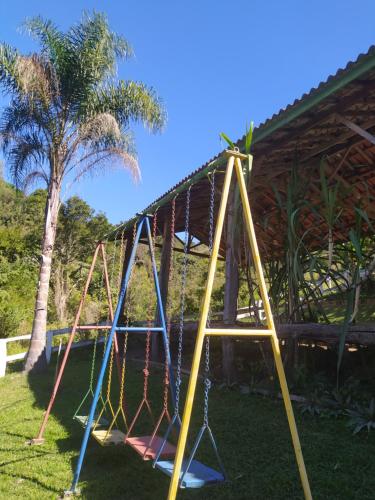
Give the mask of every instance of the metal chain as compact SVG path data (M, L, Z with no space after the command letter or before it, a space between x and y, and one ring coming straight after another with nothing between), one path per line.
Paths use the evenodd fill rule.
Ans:
M96 335L95 338L93 348L92 360L91 364L90 377L89 388L92 393L93 391L93 382L95 369L96 353L97 349L97 345L98 335Z
M98 337L100 330L98 330L98 332L95 336L91 365L90 376L89 388L92 393L93 391L93 382L95 370L96 359L97 345ZM101 273L100 284L99 293L98 297L99 303L100 305L102 301L103 290L104 276L104 266L103 264ZM98 326L98 321L97 324Z
M126 331L124 338L123 355L121 373L120 392L119 405L121 409L125 394L124 384L125 386L126 364L126 358L128 342L128 331ZM121 286L122 268L122 264L123 258L127 248L128 240L124 241L124 230L121 237L120 258L120 263L118 277L118 289L119 291ZM126 326L129 326L129 319L130 311L129 302L128 300L125 306L127 311ZM136 234L136 224L134 224L133 229L132 242L133 247L134 245ZM131 269L131 272L128 283L128 291L129 287L133 273Z
M114 275L114 272L116 260L117 244L117 237L118 231L115 236L114 243L114 247L112 261L110 274L109 279L109 283L111 298L113 304L112 287ZM109 312L108 310L107 321L109 320Z
M106 350L108 338L108 331L106 330L105 329L103 346L102 359L103 361ZM100 305L102 301L102 299L101 301L103 294L104 272L104 263L103 261L103 266L101 282L99 300ZM108 306L106 321L106 323L108 323L110 318L110 311ZM110 375L108 375L107 390L107 399L108 397L108 387L110 384ZM101 386L100 395L100 399L102 399L103 388ZM115 240L114 254L115 256L116 248L116 237ZM112 263L111 274L113 274L113 265ZM117 237L117 232L116 235ZM112 357L112 352L111 355Z
M110 399L111 386L112 376L113 367L114 351L114 343L112 343L110 356L110 360L108 374L107 390L106 397L106 401L109 401Z
M110 357L110 361L108 371L108 376L106 396L107 403L110 399L111 386L113 366L114 354L114 341L111 347ZM117 234L116 232L114 243L114 249L110 274L109 281L109 287L113 282L114 272L116 260L117 242ZM108 335L106 331L105 337L103 353L103 359L106 349L107 342L108 340ZM108 309L107 318L107 323L109 319L109 307ZM111 287L109 293L112 294L112 290ZM112 295L111 298L112 300Z
M103 359L105 354L108 337L108 333L107 328L104 333L104 341L103 346L102 359ZM104 276L104 262L103 264L102 279L101 283L100 294L100 304L101 302L102 294L103 290ZM109 307L108 307L106 323L108 323L109 317Z
M121 374L120 390L119 407L121 408L123 403L124 395L125 374L126 372L126 358L127 348L128 336L128 332L125 333L124 341L123 356Z
M204 425L208 427L209 405L209 392L211 387L210 372L210 338L208 334L205 339L205 357L204 380ZM209 255L212 256L213 242L214 220L215 192L215 170L212 174L211 183L210 199L209 212ZM210 328L211 316L211 309L209 309L207 320L207 327Z
M143 371L144 375L144 379L143 396L146 400L147 399L148 387L148 378L150 373L149 369L150 347L151 332L152 331L148 330L146 336L146 340L145 359L145 363ZM149 321L149 325L150 327L150 323Z
M128 338L128 332L126 332L124 338L123 355L121 372L120 391L119 404L119 408L122 408L123 404L124 396L124 389L126 369L126 358ZM117 285L118 294L119 294L121 286L122 269L122 265L124 254L126 250L128 241L126 240L124 243L124 229L121 235L120 256L119 262L120 262L118 274ZM133 245L134 243L134 234L133 236ZM127 318L127 327L129 322Z
M126 293L124 310L124 314L126 318L126 326L130 325L129 324L131 311L131 291L130 287L132 280L134 268L134 263L133 266L131 270L128 282ZM134 247L136 236L137 225L136 222L133 226L132 239L132 247ZM127 248L127 243L126 246Z
M179 331L178 336L178 352L177 359L176 382L175 409L175 414L178 415L179 411L181 376L182 360L183 338L184 320L186 287L188 264L188 254L189 232L190 204L190 198L191 186L189 186L186 195L185 220L184 237L184 252L183 265L181 279L180 306Z
M148 387L148 378L150 373L149 369L150 361L150 350L151 336L151 332L152 331L148 330L146 336L145 361L145 363L143 371L144 375L144 382L143 395L144 399L147 399ZM151 259L154 260L154 248L156 236L157 224L157 210L154 215L153 222L151 239L150 243L150 247ZM152 298L152 292L150 288L150 296L148 312L148 328L151 328L152 321L151 317L152 303L151 296Z
M167 360L167 356L169 353L169 343L171 327L172 303L171 295L172 294L168 293L167 298L167 303L166 307L167 313L167 329L166 333L167 339L167 350L165 358L164 377L164 391L163 406L164 410L168 410L168 400L170 379L169 378L169 369ZM170 248L169 259L168 282L172 282L173 280L174 260L173 249L175 226L175 207L176 197L174 197L172 201L171 212L170 235Z
M117 291L119 296L119 294L121 285L122 269L122 264L124 256L124 252L126 252L127 244L127 239L124 243L124 230L121 235L120 253L119 264L119 268L117 282Z
M151 258L154 259L155 259L154 251L156 239L157 225L157 213L158 209L156 209L156 210L153 217L152 234L151 247Z

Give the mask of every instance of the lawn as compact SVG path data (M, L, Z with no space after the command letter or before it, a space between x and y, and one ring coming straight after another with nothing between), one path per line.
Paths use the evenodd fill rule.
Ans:
M35 435L48 398L54 371L53 365L47 374L27 378L19 373L13 373L0 380L0 498L56 499L70 484L82 436L83 430L71 417L87 384L89 365L87 354L75 352L68 366L63 385L47 428L45 445L38 447L27 447L25 441ZM207 499L292 499L303 498L282 402L253 395L243 395L236 391L223 390L213 387L210 401L211 425L215 433L230 480L228 483L197 490L181 490L178 498ZM373 499L375 490L375 433L352 436L344 421L331 419L317 419L297 415L299 430L314 499ZM91 438L88 448L80 483L82 497L90 500L107 498L140 500L166 498L169 482L163 474L155 470L129 447L102 448ZM142 394L141 365L134 363L128 363L128 405L133 411ZM156 373L151 388L155 408L161 408L160 382L162 373ZM213 466L211 450L203 445L199 457ZM200 425L201 413L195 410L193 436ZM201 393L196 402L201 409ZM143 420L141 428L148 424Z

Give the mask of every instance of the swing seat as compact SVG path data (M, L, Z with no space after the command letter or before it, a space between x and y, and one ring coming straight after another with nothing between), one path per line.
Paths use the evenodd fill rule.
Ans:
M105 429L101 429L92 431L92 435L98 442L101 446L120 445L124 444L125 434L121 431L117 429L112 430L109 432Z
M126 442L128 444L145 460L154 460L164 442L163 438L156 435L153 439L150 446L150 441L153 436L148 436L132 437L127 439ZM176 448L173 444L166 442L160 456L166 458L172 458L175 456Z
M188 472L183 474L189 460L183 460L182 469L180 474L180 478L184 475L182 482L180 484L180 488L200 488L206 485L213 484L225 481L224 475L221 473L207 466L196 460L192 460ZM172 476L174 466L174 462L169 460L156 461L155 467L170 477Z
M87 415L77 415L73 417L75 421L76 421L84 428L85 428L87 423L88 417ZM92 428L96 425L96 427L104 427L109 425L109 423L105 418L101 417L98 423L96 424L96 419L93 420L91 427Z

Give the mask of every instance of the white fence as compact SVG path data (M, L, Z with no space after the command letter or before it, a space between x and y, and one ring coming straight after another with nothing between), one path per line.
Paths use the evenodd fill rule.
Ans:
M248 306L240 308L237 309L237 313L236 318L237 320L242 319L248 317L255 317L256 315L256 310L258 315L258 316L261 321L265 320L266 318L265 312L263 307L263 303L261 299L257 300L255 300L255 304L249 308ZM219 312L215 312L214 315L216 317L222 317L224 313L223 314L223 311ZM187 319L189 318L184 318Z
M22 360L26 357L27 351L11 355L7 355L7 345L12 342L30 340L32 335L30 335L25 335L0 339L0 377L5 376L7 363L18 360ZM46 353L47 363L50 362L52 352L56 351L60 348L57 346L53 347L53 337L71 333L71 328L64 328L57 330L51 330L47 331L46 348ZM86 346L92 344L92 340L74 342L71 347L72 349ZM64 350L66 346L62 346L61 349ZM104 339L100 339L99 343Z
M237 315L236 319L238 320L247 317L254 317L256 316L255 312L257 309L259 318L262 321L266 319L266 317L265 312L263 307L263 303L261 299L258 300L255 300L255 305L253 306L249 309L249 307L244 307L237 310Z
M25 335L0 339L0 377L4 377L6 372L7 363L26 358L27 351L11 355L7 355L7 345L12 342L23 341L32 339L30 333L29 335ZM53 337L71 333L71 327L67 328L47 331L46 348L46 353L47 363L49 363L51 358L51 354L59 349L59 346L53 347ZM256 300L254 306L250 309L247 307L241 308L237 310L237 319L241 319L247 317L251 317L255 316L255 308L257 309L260 320L265 320L265 314L261 300ZM87 346L92 344L93 340L89 340L85 341L74 342L71 347L72 349ZM103 342L104 338L100 338L97 342ZM61 346L61 350L65 350L65 346ZM218 315L222 315L224 313L215 313Z

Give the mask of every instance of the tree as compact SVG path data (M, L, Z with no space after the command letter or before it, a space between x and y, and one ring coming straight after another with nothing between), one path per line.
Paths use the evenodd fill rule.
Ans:
M62 204L59 214L58 227L55 246L54 265L52 274L53 292L57 318L59 325L66 325L68 302L71 296L80 285L84 275L82 270L88 268L87 259L88 250L94 247L95 242L99 240L113 228L103 213L94 215L94 210L83 200L77 196L73 196Z
M154 90L141 83L116 79L116 64L118 59L126 59L132 56L132 50L126 39L110 30L106 17L102 13L84 14L81 21L65 32L58 29L51 21L36 17L26 22L25 27L41 46L40 52L26 55L4 43L0 44L0 83L10 98L10 102L3 112L0 128L3 150L16 185L24 187L37 180L43 180L47 186L39 281L37 290L31 341L25 365L25 371L42 369L45 364L45 348L47 308L51 270L51 261L55 242L57 221L60 205L60 194L62 185L67 176L75 182L84 175L115 165L127 168L133 175L135 179L139 178L139 168L135 156L135 149L130 128L131 121L141 121L154 132L161 129L165 121L164 110Z

